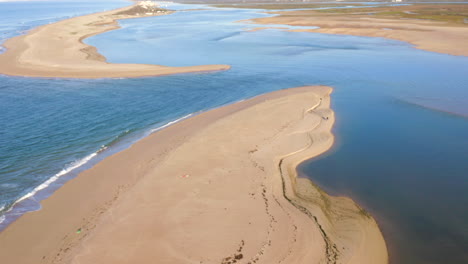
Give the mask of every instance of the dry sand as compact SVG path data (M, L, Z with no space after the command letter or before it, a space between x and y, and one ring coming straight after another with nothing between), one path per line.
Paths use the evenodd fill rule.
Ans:
M326 14L308 10L306 11L293 11L273 12L279 16L254 19L250 21L257 24L283 24L295 26L318 26L318 29L311 29L291 30L298 32L312 32L332 34L339 34L376 37L383 37L408 42L420 49L436 52L454 55L468 56L468 25L464 26L456 25L445 22L415 19L377 18L364 14L350 14L346 15L342 14Z
M203 113L156 132L127 149L106 159L67 183L49 198L42 202L42 210L25 214L0 234L0 258L3 263L27 264L52 263L94 264L102 263L327 263L384 264L388 262L386 246L375 220L348 198L328 196L308 180L296 177L295 167L302 161L323 153L332 146L334 139L330 131L334 122L334 114L330 107L331 87L315 86L277 91Z
M182 73L224 70L230 69L230 65L208 65L184 67L170 67L157 65L137 64L119 64L107 63L105 58L97 52L96 48L83 43L85 38L119 28L117 19L124 19L171 14L166 10L159 10L147 13L136 4L131 6L110 11L97 13L73 18L42 26L32 30L25 35L18 36L8 40L3 44L7 49L6 53L0 54L0 74L19 76L40 77L87 78L122 77L136 77L164 75Z

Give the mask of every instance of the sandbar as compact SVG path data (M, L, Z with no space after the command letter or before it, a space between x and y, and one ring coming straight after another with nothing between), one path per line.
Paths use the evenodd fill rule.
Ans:
M277 91L201 113L158 131L139 141L127 149L111 156L69 181L49 198L41 202L42 210L25 214L0 233L0 259L6 263L24 264L37 263L114 263L327 263L388 264L388 255L385 242L375 220L349 198L329 196L307 179L297 177L296 166L304 160L321 154L333 146L334 138L331 129L334 123L334 113L330 108L330 86L307 86Z
M147 2L139 2L133 5L109 11L80 16L41 26L30 31L26 34L9 39L3 45L7 50L0 57L0 74L15 76L65 78L109 78L154 76L185 73L215 71L230 69L230 65L207 65L180 67L171 67L158 65L140 64L126 64L108 63L105 57L98 53L95 47L86 44L82 41L87 38L108 31L120 28L117 20L125 19L164 15L169 15L173 12L159 8L142 6Z
M403 41L413 44L416 48L434 52L460 56L468 56L468 35L468 24L461 17L468 12L468 5L461 4L425 5L416 4L407 6L389 6L370 8L358 8L323 10L304 10L268 12L277 16L247 20L256 24L273 25L283 24L294 26L317 26L317 29L299 29L290 31L303 32L313 32L331 34L377 37L381 37ZM458 9L461 15L455 14Z

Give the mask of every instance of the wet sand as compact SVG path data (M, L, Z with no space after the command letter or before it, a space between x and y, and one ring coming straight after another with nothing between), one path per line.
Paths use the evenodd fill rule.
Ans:
M296 88L274 92L199 114L156 132L138 142L128 149L107 158L67 183L48 199L41 202L43 209L24 215L0 233L0 259L6 263L26 264L35 263L300 263L338 263L375 264L388 262L386 246L375 220L348 198L329 196L308 180L296 177L296 166L302 161L321 154L333 145L334 138L330 131L334 122L334 114L330 107L331 88L322 86Z
M3 46L8 50L0 55L0 74L16 76L74 78L136 77L165 75L172 74L223 70L229 69L230 65L207 65L183 67L171 67L158 65L138 64L123 64L107 63L105 57L98 53L96 48L83 43L84 39L104 32L120 28L116 20L152 16L167 15L172 12L157 8L145 9L138 3L134 5L110 11L81 16L38 27L23 35L8 39Z
M271 12L273 14L277 14L278 16L254 19L249 21L258 24L283 24L295 26L317 26L321 28L311 29L291 30L298 32L313 32L331 34L337 34L388 38L408 42L414 45L418 49L454 55L468 56L468 39L468 25L458 24L447 22L421 19L401 18L386 16L377 17L370 13L359 13L356 8L354 13L324 13L311 10ZM345 9L351 12L351 9Z

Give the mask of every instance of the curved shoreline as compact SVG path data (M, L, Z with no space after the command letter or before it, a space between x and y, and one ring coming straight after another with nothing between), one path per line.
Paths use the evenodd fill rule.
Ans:
M127 7L71 18L54 23L37 27L26 34L8 39L3 45L7 50L0 55L0 74L15 76L65 78L101 78L134 77L154 76L187 73L217 71L230 69L230 65L207 65L180 67L174 67L144 64L116 64L106 62L105 57L98 53L95 47L82 43L85 38L120 28L117 20L170 14L173 12L156 8L147 13L142 14L138 3Z
M300 161L319 155L332 146L333 136L330 131L335 118L329 106L331 87L317 86L281 90L205 112L160 130L141 140L128 149L106 158L95 166L68 182L49 198L41 202L43 208L39 211L27 213L0 233L0 259L13 263L119 263L146 262L157 259L163 262L179 262L201 261L211 263L226 263L235 258L240 263L306 263L337 263L388 263L388 258L385 243L376 223L348 198L330 197L305 179L296 178L295 168ZM29 254L23 254L26 247Z

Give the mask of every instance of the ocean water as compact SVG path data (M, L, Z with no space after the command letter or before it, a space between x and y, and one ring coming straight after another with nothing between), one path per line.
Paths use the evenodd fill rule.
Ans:
M39 200L45 198L66 181L110 154L123 149L155 129L192 114L267 92L291 87L319 84L333 86L332 106L338 117L334 132L337 137L336 146L326 154L299 167L301 175L311 178L330 193L351 196L373 214L381 226L390 249L392 263L440 263L442 258L446 263L467 263L466 247L468 239L467 209L468 205L468 137L468 58L435 53L419 50L406 43L387 39L291 32L275 29L248 31L258 26L241 20L269 16L257 10L218 9L196 5L173 4L168 7L180 11L170 15L120 21L122 28L89 38L85 42L95 46L112 63L147 63L177 66L208 64L231 64L231 70L222 72L178 75L146 78L81 80L73 79L29 78L0 76L0 210L4 220L0 225L0 230L25 211L40 209ZM10 23L12 27L7 34L18 34L20 26L1 16L3 10L0 2L0 23ZM45 11L51 21L76 12L72 9L55 15L49 8ZM14 7L27 14L37 12L27 4ZM119 6L121 2L104 3ZM204 10L186 11L200 7ZM88 9L99 8L90 4ZM23 197L22 203L14 203Z

